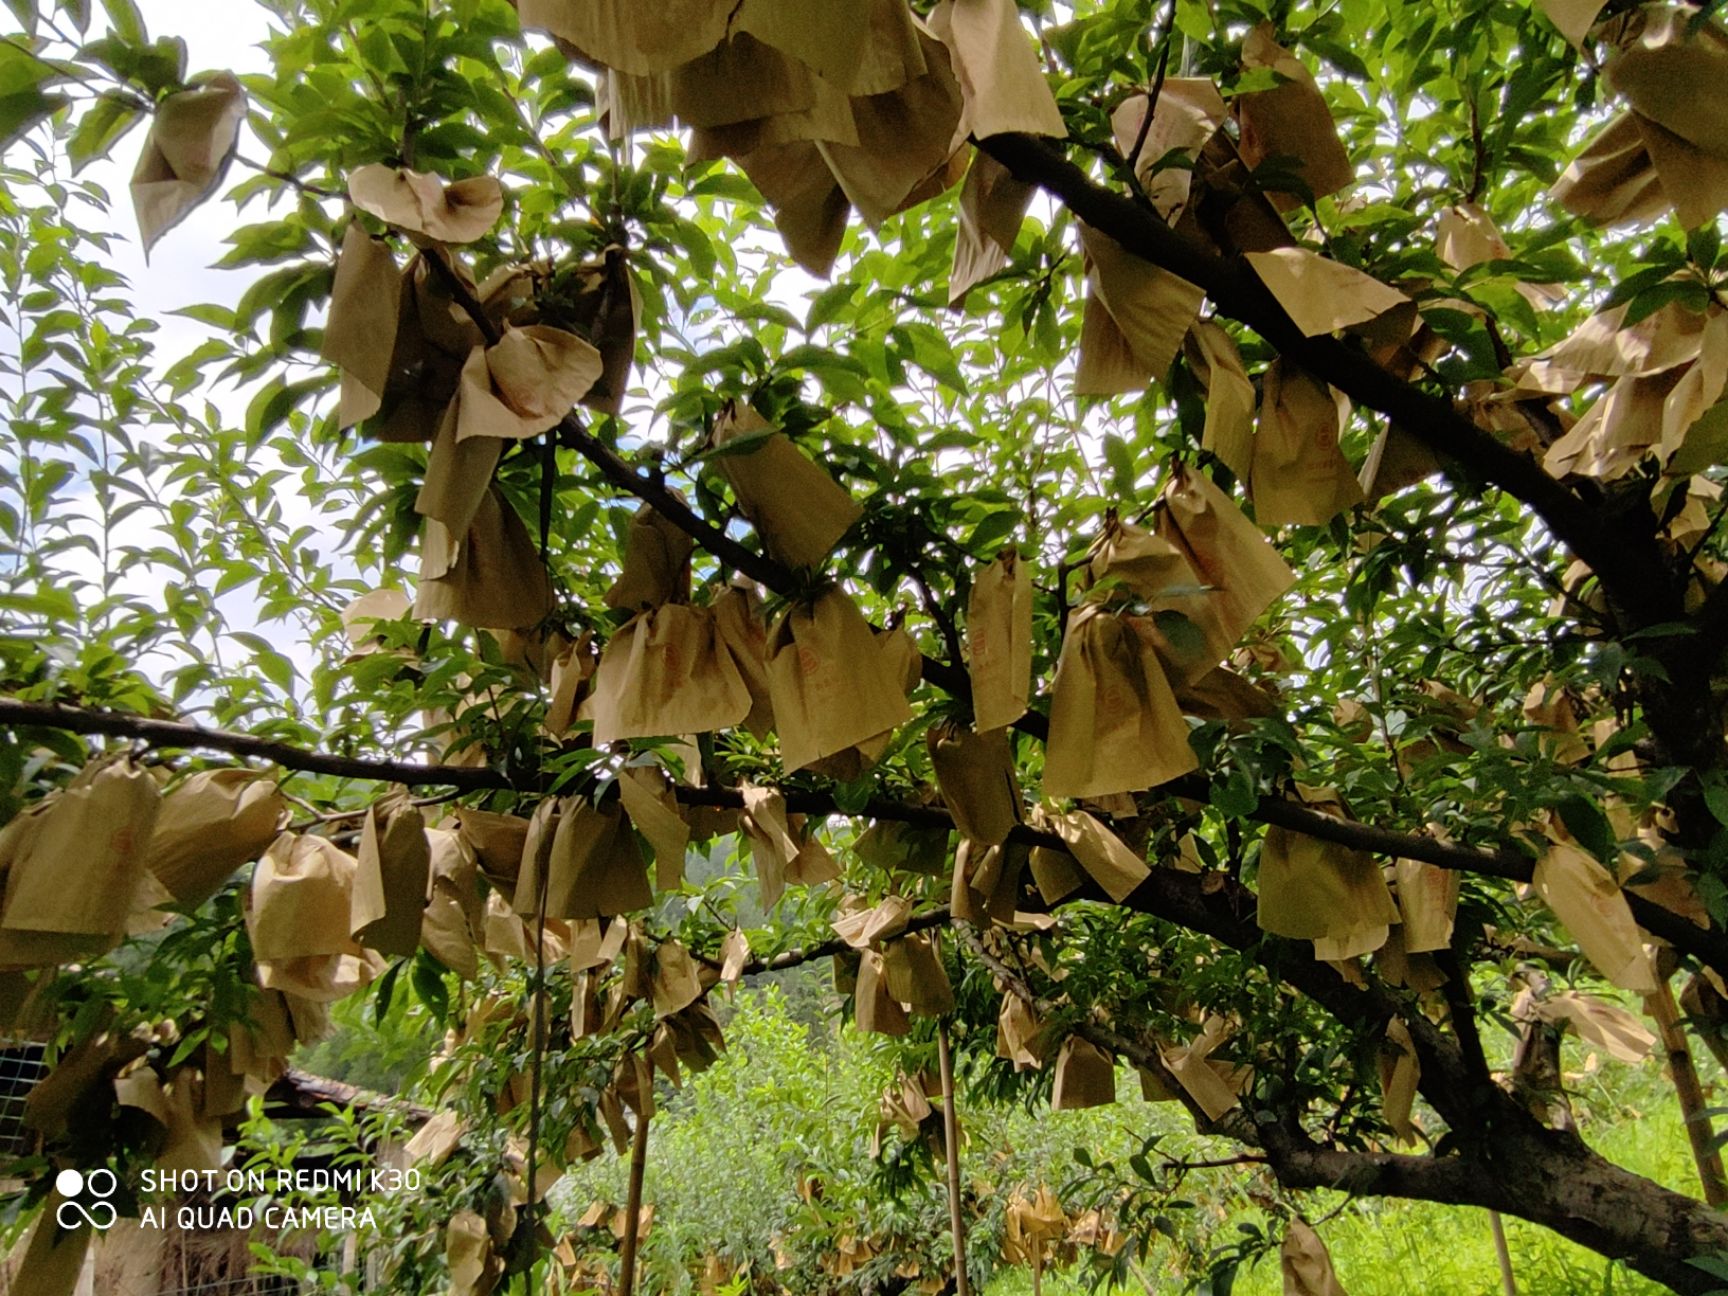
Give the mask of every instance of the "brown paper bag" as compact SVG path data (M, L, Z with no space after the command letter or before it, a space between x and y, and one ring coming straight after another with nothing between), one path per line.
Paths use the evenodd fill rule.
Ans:
M830 925L846 944L860 950L879 946L884 940L898 935L904 931L913 909L913 902L904 896L890 895L874 906L866 906L861 897L849 896L844 899Z
M196 906L209 898L236 869L257 857L275 838L287 806L277 784L256 770L232 768L197 772L164 796L144 856L144 865L184 906Z
M623 806L632 824L648 841L654 852L657 889L674 890L682 885L690 831L680 811L669 779L659 767L635 766L620 771L618 783Z
M1052 1110L1075 1110L1115 1103L1115 1069L1113 1057L1091 1042L1076 1034L1067 1037L1059 1052L1055 1066L1051 1104Z
M855 604L839 587L832 587L808 604L790 605L770 635L765 662L785 767L788 773L887 733L913 716L900 680L894 679L889 661Z
M1544 754L1559 764L1577 764L1589 758L1589 747L1579 732L1576 711L1570 698L1562 686L1549 677L1532 686L1522 705L1522 715L1529 725L1546 731L1539 743Z
M1640 933L1624 895L1613 875L1584 850L1568 842L1552 841L1536 863L1532 880L1535 891L1571 934L1587 958L1607 980L1625 990L1648 995L1656 990L1655 976Z
M866 950L861 958L854 997L856 1026L863 1031L899 1037L909 1034L910 1026L905 1010L890 993L883 953Z
M1028 861L1036 887L1047 906L1054 906L1084 886L1086 876L1073 856L1066 851L1039 845L1031 848ZM1035 808L1033 814L1033 827L1044 829L1046 821L1042 811Z
M700 733L738 725L751 711L750 693L729 652L720 643L712 609L669 604L639 614L614 634L606 646L593 679L586 711L594 721L594 742L599 748L624 739Z
M689 535L645 502L632 518L628 531L621 574L604 595L606 605L617 609L639 610L686 599L689 591L690 563L694 542Z
M774 716L766 663L767 629L760 614L760 601L751 589L731 584L713 600L712 609L718 639L731 657L750 694L752 707L742 723L754 735L761 739L774 729Z
M359 221L351 221L345 231L333 281L331 300L320 355L341 370L342 382L338 414L340 425L346 428L378 414L391 376L401 296L401 273L387 243L368 234Z
M1398 906L1401 914L1403 947L1407 953L1419 953L1450 948L1461 878L1458 872L1420 861L1401 858L1394 861Z
M1189 729L1176 704L1153 645L1132 618L1108 612L1098 604L1088 602L1071 614L1054 680L1044 776L1044 793L1051 798L1097 797L1152 788L1197 768L1198 761L1188 742Z
M97 1229L86 1225L64 1230L57 1225L57 1216L66 1200L57 1189L51 1188L20 1252L21 1258L8 1286L9 1296L88 1296L93 1290L94 1265L88 1263L91 1239L102 1236ZM92 1208L92 1217L101 1221L114 1207L110 1204L107 1212ZM92 1275L92 1283L87 1286L83 1280L86 1274Z
M496 178L485 176L469 178L446 185L438 176L377 164L360 167L349 176L349 196L355 206L403 232L443 244L465 244L480 238L495 224L502 212L503 192Z
M373 951L361 949L356 952L258 961L258 980L261 987L282 992L295 1015L297 1037L303 1040L327 1037L331 1029L324 1006L349 997L366 987L386 970L382 958ZM303 1024L302 1017L313 1024Z
M1210 1061L1210 1056L1230 1035L1230 1027L1224 1018L1215 1016L1207 1019L1200 1034L1187 1045L1167 1047L1161 1050L1161 1058L1178 1083L1209 1120L1216 1121L1238 1104L1240 1090L1246 1085L1247 1071Z
M707 1069L725 1049L726 1044L717 1019L706 1001L700 1001L675 1016L665 1019L663 1026L672 1033L679 1061L692 1072L699 1072Z
M1382 1110L1387 1123L1401 1143L1416 1142L1417 1132L1411 1121L1411 1113L1420 1077L1420 1064L1408 1028L1401 1019L1394 1017L1387 1022L1386 1035L1379 1050L1379 1067L1382 1090Z
M429 847L431 890L420 924L419 943L431 956L466 980L472 980L478 973L478 941L484 925L484 901L480 891L477 862L471 849L457 832L441 829L427 829L426 834Z
M654 954L654 968L651 994L655 1016L663 1018L683 1010L701 997L703 990L695 962L687 950L675 940L664 940L656 948Z
M1316 1232L1302 1218L1293 1216L1288 1224L1280 1251L1280 1261L1284 1284L1284 1296L1348 1296L1335 1275L1327 1248Z
M1393 288L1355 268L1300 246L1244 254L1251 268L1305 336L1327 334L1373 320L1390 311L1409 306L1410 299Z
M1316 957L1338 961L1377 949L1385 942L1390 925L1399 921L1399 914L1378 864L1363 853L1274 825L1267 829L1260 856L1258 920L1262 930L1281 936L1316 941ZM1332 791L1296 784L1297 795L1308 808L1347 819L1343 805Z
M758 880L760 903L764 911L772 910L783 894L787 878L802 845L792 834L787 818L783 796L771 788L758 788L745 784L740 788L745 809L739 816L739 823L749 845Z
M975 575L969 597L967 627L967 649L976 729L981 733L1014 723L1025 712L1029 696L1032 655L1032 597L1030 568L1011 545Z
M148 771L123 759L89 764L65 789L12 820L0 841L0 865L4 870L4 904L0 920L9 937L0 956L8 961L37 947L50 956L57 945L70 954L88 942L32 939L38 933L97 938L97 946L121 935L136 904L161 800L158 784Z
M1154 599L1172 592L1199 592L1201 585L1181 549L1168 539L1121 520L1112 513L1107 515L1104 527L1089 549L1087 571L1092 584L1113 580L1142 597Z
M485 1219L476 1212L464 1210L456 1213L446 1226L445 1253L450 1279L451 1296L489 1296L503 1270L503 1262L492 1255L491 1243Z
M499 814L461 806L456 812L459 834L475 854L483 875L494 885L512 894L521 866L529 829L529 820L515 815Z
M998 1019L996 1051L997 1056L1012 1061L1015 1071L1042 1066L1046 1043L1043 1038L1043 1027L1030 1005L1016 994L1004 993Z
M1240 127L1242 157L1252 169L1273 158L1292 159L1306 194L1272 191L1273 203L1285 211L1338 191L1351 182L1355 174L1330 112L1312 74L1298 58L1275 42L1271 23L1263 23L1250 32L1243 44L1242 63L1245 70L1270 69L1282 80L1275 88L1240 94L1231 102Z
M1016 911L1022 876L1029 861L1029 849L1023 845L1011 843L986 848L967 840L961 840L955 854L951 896L951 910L955 917L981 926L990 923L1012 923Z
M1728 33L1717 20L1700 20L1683 8L1666 6L1644 10L1645 22L1636 39L1623 46L1609 59L1604 78L1630 105L1666 195L1686 228L1708 223L1728 205L1728 130L1719 113L1699 110L1728 78Z
M713 433L713 447L723 452L713 462L730 485L742 513L756 529L761 542L772 556L793 567L810 567L820 564L861 514L859 506L830 475L801 452L787 436L775 430L750 406L733 404L722 413Z
M518 7L523 27L551 32L575 47L586 61L638 75L669 71L709 51L726 38L733 11L701 0L675 0L665 5L644 8L627 0L522 0Z
M1461 271L1489 261L1513 259L1511 250L1489 213L1477 202L1466 202L1449 206L1443 210L1437 223L1435 252L1444 263L1455 270ZM1554 284L1521 283L1516 285L1519 292L1536 310L1554 306L1565 301L1565 290Z
M1615 1060L1629 1064L1641 1063L1652 1051L1658 1040L1635 1015L1616 1005L1590 995L1569 991L1551 993L1540 1001L1530 998L1529 1009L1537 1018L1555 1025L1570 1025L1582 1040L1603 1050ZM1514 1019L1523 1020L1520 1008L1529 992L1525 990L1514 1005Z
M1166 597L1153 602L1154 611L1179 611L1202 633L1205 651L1181 653L1170 662L1174 672L1189 682L1197 681L1224 660L1260 615L1294 583L1296 577L1258 528L1246 518L1225 493L1199 471L1180 466L1164 494L1157 532L1181 548L1198 579L1210 589L1200 595Z
M774 221L793 261L820 279L828 276L844 238L851 207L814 141L802 141L759 147L733 157L773 210Z
M732 986L738 983L751 956L750 943L742 929L734 928L723 941L720 952L721 966L719 975L720 981Z
M163 1147L157 1157L157 1165L164 1170L208 1172L222 1168L223 1133L221 1119L201 1115L203 1078L190 1067L182 1067L174 1076L164 1093L167 1132Z
M598 808L583 797L564 797L542 877L538 859L525 858L513 905L517 914L540 914L542 893L546 915L562 919L611 917L647 907L654 901L639 847L618 800Z
M1060 835L1080 865L1114 902L1120 903L1150 875L1150 868L1121 839L1090 814L1077 810L1062 815L1045 814L1044 827Z
M1576 215L1597 224L1618 225L1640 224L1659 218L1674 205L1665 188L1661 171L1654 165L1644 127L1654 128L1649 133L1660 140L1661 128L1640 120L1637 113L1627 112L1615 118L1595 134L1549 190L1551 199ZM1713 171L1708 159L1679 143L1671 157L1687 157L1695 164L1692 174L1706 183L1698 186L1700 194L1708 194ZM1680 193L1690 193L1690 184L1680 188Z
M445 531L453 536L465 535L482 509L505 445L503 438L478 436L462 440L457 437L458 404L454 397L437 423L428 456L426 474L415 502L416 511L443 524Z
M889 93L853 99L851 109L857 137L856 144L828 138L815 144L845 196L872 229L891 216L933 196L961 180L966 134L964 96L946 47L920 29L916 34L925 65L924 72Z
M913 1014L925 1016L942 1016L954 1011L954 997L950 980L931 936L920 933L892 939L883 949L884 968L890 995L898 1002L906 1005Z
M853 840L851 850L856 857L871 867L890 873L904 872L936 877L948 872L950 828L939 826L927 826L879 818ZM919 803L930 804L923 794Z
M507 326L496 344L474 347L462 368L451 414L458 443L476 438L524 440L554 428L591 389L601 375L602 363L598 350L576 334L546 325L530 325L521 327Z
M1021 800L1010 733L1005 727L977 734L952 722L941 722L927 730L927 745L944 804L948 807L962 836L986 846L1000 845L1021 817Z
M1188 204L1194 174L1193 165L1205 145L1221 126L1229 111L1211 78L1167 77L1162 83L1150 126L1145 125L1148 94L1134 94L1125 99L1112 113L1112 133L1120 155L1127 160L1139 145L1139 154L1135 162L1136 180L1158 214L1173 225Z
M949 306L961 306L971 289L1003 269L1007 264L1033 194L1033 187L1014 178L1003 165L985 153L975 151L960 192L954 260L949 282Z
M1080 233L1087 266L1088 290L1075 384L1077 395L1111 395L1143 389L1149 381L1163 381L1191 325L1195 322L1205 294L1200 288L1124 249L1112 239L1081 222Z
M1257 251L1292 245L1294 241L1284 220L1264 190L1263 182L1243 156L1227 127L1221 126L1204 142L1195 163L1189 201L1180 216L1178 229L1215 247L1222 255L1233 256L1246 251Z
M1605 5L1603 0L1538 0L1539 7L1548 18L1574 48L1582 50L1584 42Z
M980 140L1003 132L1065 137L1067 129L1044 74L1035 47L1021 21L1019 7L1011 0L940 0L928 18L929 27L947 47L963 93L965 120L970 135Z
M217 189L233 155L247 108L247 97L239 82L229 71L206 74L190 87L167 95L155 107L152 123L130 185L143 247L146 255L158 240Z
M351 899L357 861L327 839L284 832L269 847L254 870L248 919L254 955L261 962L350 953L355 949L351 934Z
M598 656L593 646L591 632L585 630L576 641L568 645L554 660L551 667L550 696L543 724L548 734L561 738L575 724L582 707L589 695L591 683L598 666Z
M1358 477L1338 445L1349 405L1339 392L1279 358L1264 373L1260 419L1254 440L1249 489L1260 525L1324 525L1341 512L1363 502L1364 496Z
M739 817L740 828L749 843L758 879L762 907L766 910L776 905L788 881L812 886L838 878L841 872L824 845L813 835L803 833L799 819L787 816L783 797L775 790L744 785L740 788L746 807Z
M1239 481L1248 481L1252 465L1254 424L1257 396L1234 340L1221 327L1209 320L1196 320L1184 341L1184 351L1189 367L1206 392L1206 409L1201 448L1216 455Z
M451 619L466 625L488 628L519 628L537 625L552 612L551 580L525 524L494 486L487 488L472 523L465 532L455 535L436 519L428 518L422 541L422 563L414 610L415 617L425 620Z
M402 794L388 797L369 807L363 825L352 888L350 927L356 942L388 956L409 956L419 947L421 926L430 891L430 849L423 816Z

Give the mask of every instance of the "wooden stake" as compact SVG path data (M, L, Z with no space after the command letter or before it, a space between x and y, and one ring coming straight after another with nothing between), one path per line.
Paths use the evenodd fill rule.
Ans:
M1496 1252L1500 1273L1503 1296L1517 1296L1517 1289L1513 1272L1510 1254L1501 1216L1499 1212L1490 1210L1488 1214Z
M951 1233L954 1259L955 1296L971 1296L966 1265L964 1227L960 1189L957 1112L955 1098L951 1049L947 1020L938 1023L938 1052L943 1105L943 1119Z
M1657 991L1646 998L1646 1006L1656 1022L1707 1203L1716 1208L1728 1203L1728 1179L1720 1152L1714 1145L1714 1136L1701 1085L1686 1036L1680 1024L1680 1014L1667 977L1659 977Z
M622 1240L619 1296L633 1296L635 1288L637 1251L649 1121L648 1116L638 1115L633 1135L627 1195L625 1228Z

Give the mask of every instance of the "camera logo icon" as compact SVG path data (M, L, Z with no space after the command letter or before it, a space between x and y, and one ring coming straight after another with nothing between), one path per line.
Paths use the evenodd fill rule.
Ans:
M55 1191L64 1199L55 1212L56 1223L63 1229L74 1229L83 1224L102 1232L113 1226L117 1219L117 1209L108 1199L117 1191L117 1178L111 1170L103 1168L86 1173L69 1168L59 1171L54 1182ZM86 1197L90 1200L88 1205L78 1199Z

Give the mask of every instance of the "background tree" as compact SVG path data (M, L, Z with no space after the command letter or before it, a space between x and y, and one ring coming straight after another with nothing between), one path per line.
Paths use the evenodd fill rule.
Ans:
M1480 1206L1540 1223L1682 1292L1711 1290L1728 1243L1723 1184L1687 1036L1715 1042L1728 967L1719 484L1728 337L1721 257L1728 36L1706 7L1569 4L947 3L826 6L371 0L274 2L267 74L200 73L125 0L44 9L22 0L0 55L9 146L0 248L12 334L4 498L6 894L0 941L14 1031L52 1035L64 1083L35 1112L45 1159L182 1157L349 994L408 995L450 1034L420 1092L461 1114L460 1151L396 1236L392 1282L476 1289L550 1265L527 1169L643 1141L657 1072L705 1066L720 1045L713 984L832 956L861 1026L904 1038L908 1078L953 1046L964 1096L1051 1091L1062 1107L1112 1096L1111 1058L1259 1159L1276 1184ZM109 200L78 168L138 149L131 193L146 246L218 193L242 213L218 264L254 275L237 305L188 311L211 335L186 357L160 356L89 229ZM1567 1028L1635 1054L1660 1036L1696 1148L1704 1201L1662 1188L1600 1157L1572 1129L1554 1041ZM1493 1074L1482 1034L1507 1026L1519 1042L1510 1074ZM250 394L243 421L208 403L230 381ZM1591 989L1640 998L1654 1032Z

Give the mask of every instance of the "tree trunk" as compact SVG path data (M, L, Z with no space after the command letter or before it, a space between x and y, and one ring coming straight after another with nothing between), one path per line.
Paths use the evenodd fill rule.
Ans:
M1574 1135L1545 1129L1529 1118L1504 1121L1502 1129L1451 1157L1369 1155L1324 1148L1272 1126L1260 1127L1260 1140L1280 1181L1289 1188L1334 1188L1358 1195L1377 1195L1483 1207L1538 1224L1688 1296L1722 1290L1722 1281L1689 1263L1694 1258L1728 1254L1728 1217L1701 1202L1622 1169L1600 1157Z

